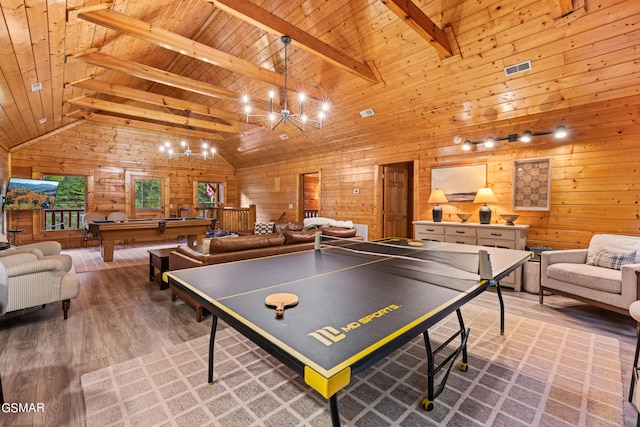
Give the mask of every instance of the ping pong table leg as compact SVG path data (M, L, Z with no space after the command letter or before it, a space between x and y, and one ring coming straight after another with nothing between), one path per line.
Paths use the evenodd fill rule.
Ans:
M340 427L341 425L339 414L337 398L337 393L336 393L331 396L329 400L331 413L332 425L334 427Z
M218 317L215 315L213 315L209 347L209 354L208 377L208 384L213 384L213 376L214 354L214 348L215 338L217 326Z
M467 343L469 332L465 327L462 315L459 308L456 312L460 327L462 359L461 370L465 371L467 370L468 360L467 347Z
M428 377L427 398L422 400L422 405L426 411L431 411L434 407L434 400L443 390L456 358L462 353L462 362L459 366L460 370L466 372L468 368L467 345L470 330L465 328L464 322L459 308L456 311L460 329L443 343L436 349L432 351L428 330L424 331L423 334L427 356ZM435 366L435 355L439 353L443 350L458 336L460 336L460 343L454 351L447 355L445 359ZM447 367L446 371L443 375L437 388L437 390L434 383L435 377L443 367Z
M499 282L495 282L495 286L499 301L500 307L500 334L504 336L505 322L504 318L505 314L504 305L503 299Z

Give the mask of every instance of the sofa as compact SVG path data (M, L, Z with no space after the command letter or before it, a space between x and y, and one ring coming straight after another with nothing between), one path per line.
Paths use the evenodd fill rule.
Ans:
M169 270L173 270L238 261L299 251L313 249L316 235L317 230L328 236L344 238L356 238L356 228L325 226L307 229L302 222L274 222L272 228L265 228L261 225L256 225L256 230L261 232L257 234L234 235L215 238L205 238L201 245L193 247L186 245L181 245L171 252L169 258Z
M541 253L540 272L541 283L539 297L539 301L542 305L545 291L564 296L629 316L629 305L640 298L640 237L605 234L594 234L587 249L578 249L545 251Z
M169 254L169 270L183 269L270 256L313 249L315 245L315 235L319 231L326 235L339 238L356 238L356 228L328 226L306 226L299 222L274 222L265 224L257 223L251 234L241 235L231 235L223 237L205 238L200 246L190 247L186 245L180 245ZM172 302L179 298L195 309L197 323L202 320L203 308L200 303L171 285L170 290Z

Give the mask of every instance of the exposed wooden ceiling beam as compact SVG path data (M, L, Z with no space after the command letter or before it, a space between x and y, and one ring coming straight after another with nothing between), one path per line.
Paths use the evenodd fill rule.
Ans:
M239 123L242 119L239 114L215 108L200 104L158 94L136 89L126 86L112 84L94 79L87 79L71 83L72 86L92 91L129 99L160 106L181 110L189 110L195 113L225 120L230 123Z
M578 9L585 3L581 0L577 1L569 0L553 0L549 2L552 18L561 18L566 16Z
M284 76L275 72L195 41L188 38L154 26L141 20L135 19L111 10L97 10L79 13L78 17L85 20L129 35L173 51L231 71L251 76L260 80L280 87L284 87ZM299 90L303 89L308 96L318 100L324 100L324 94L316 86L287 77L287 84Z
M368 66L341 52L297 27L249 1L245 0L207 0L221 10L269 33L279 36L287 35L291 37L293 44L312 54L319 56L326 61L359 77L374 83L380 82L374 73Z
M134 62L120 59L104 54L96 52L90 52L73 55L74 58L90 64L109 69L119 71L132 76L193 92L216 98L230 99L236 101L240 101L240 96L234 92L228 90L217 86L192 79Z
M174 127L127 118L79 110L64 115L66 117L82 119L112 126L133 127L139 129L176 135L187 135L186 128ZM210 133L191 129L188 135L195 137L212 140L224 140L224 138L218 134Z
M233 126L204 120L191 118L188 121L186 116L180 116L164 112L144 109L137 106L119 103L116 103L98 99L86 97L82 97L66 101L71 104L124 115L151 120L177 124L204 129L212 131L231 133L238 134L239 130Z
M453 52L450 46L446 33L441 29L417 6L410 0L381 0L389 9L402 19L413 29L436 48L441 58L445 58L453 56Z
M562 16L564 16L568 14L574 10L573 1L571 0L556 0L558 4L561 15Z

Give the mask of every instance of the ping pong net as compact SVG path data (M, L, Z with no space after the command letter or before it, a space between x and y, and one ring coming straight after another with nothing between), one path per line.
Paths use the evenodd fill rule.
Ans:
M381 241L366 241L333 237L323 235L321 239L321 250L337 253L342 252L351 256L361 257L371 263L371 268L377 268L385 272L460 290L465 289L484 280L492 281L493 277L489 254L486 250L470 251L458 245L435 242L424 242L407 239L385 239Z

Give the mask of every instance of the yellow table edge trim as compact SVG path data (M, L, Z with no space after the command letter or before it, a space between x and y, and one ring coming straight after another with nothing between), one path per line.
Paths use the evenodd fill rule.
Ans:
M348 367L329 378L326 377L308 366L304 366L304 377L305 383L315 390L325 398L328 399L336 393L347 386L350 382L351 374L351 369Z

